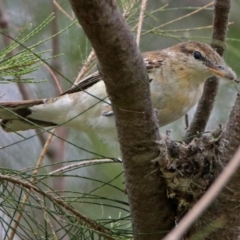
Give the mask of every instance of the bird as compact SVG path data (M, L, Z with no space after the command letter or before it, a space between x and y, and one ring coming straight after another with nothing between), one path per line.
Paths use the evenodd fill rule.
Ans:
M183 116L192 108L196 105L202 95L204 83L209 77L216 76L228 80L234 81L237 77L235 72L228 66L220 55L212 48L207 44L194 41L188 41L160 50L156 50L143 53L142 55L150 81L151 99L158 119L158 123L160 127L164 126L178 119ZM64 125L88 133L92 132L108 144L113 144L117 142L117 134L114 119L114 114L105 87L104 83L98 71L85 78L77 85L64 92L58 97L43 99L8 102L0 102L0 111L1 127L7 132L13 132Z

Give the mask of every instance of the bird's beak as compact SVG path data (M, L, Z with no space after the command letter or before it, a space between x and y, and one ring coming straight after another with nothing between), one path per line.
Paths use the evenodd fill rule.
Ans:
M208 66L209 71L213 73L215 75L222 78L230 80L235 80L237 79L237 75L236 74L232 69L227 66L219 66L211 65L213 66Z

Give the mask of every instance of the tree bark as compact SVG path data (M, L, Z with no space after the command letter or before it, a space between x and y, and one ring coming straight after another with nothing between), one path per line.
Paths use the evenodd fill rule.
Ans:
M165 182L156 167L151 161L159 155L159 145L158 143L160 139L157 121L150 97L149 81L143 60L135 42L134 38L117 7L114 0L98 1L100 0L70 0L73 9L78 20L95 50L98 60L99 69L105 82L107 91L111 100L115 118L125 174L126 182L126 188L129 200L134 236L135 239L161 239L171 228L174 224L174 215L170 205L166 196L166 189Z
M211 236L214 240L217 236L220 240L219 236L225 236L220 239L240 239L239 218L239 204L240 194L239 190L240 176L240 171L239 167L230 182L221 194L217 200L217 209L218 214L212 212L216 218L220 218L225 222L221 229ZM235 104L232 110L227 124L225 130L221 139L222 151L221 158L220 160L224 167L231 159L240 145L240 97L238 93L238 95Z
M208 210L198 221L192 228L188 236L190 240L199 238L204 239L217 239L221 240L226 239L239 239L240 235L239 224L239 203L240 195L239 191L240 173L239 168L229 183ZM240 143L240 98L238 94L236 102L230 115L229 120L223 133L221 138L219 151L221 152L219 159L219 164L215 169L215 174L216 176L221 172L223 168L231 159L238 148ZM199 103L192 123L185 136L186 139L188 137L187 142L191 141L193 134L204 131L213 107L215 96L217 94L218 82L216 78L214 78L207 81L204 88L204 93ZM229 0L216 0L215 3L212 40L212 47L222 56L225 48L225 40L228 27L228 23L231 1Z
M219 85L217 77L212 77L205 82L204 88L203 95L198 104L197 109L195 113L194 118L190 126L185 135L185 141L189 143L193 139L195 134L202 133L205 129L212 111L214 104L215 98L217 94L218 90L218 85ZM218 52L220 56L223 56L225 46L224 46L228 28L228 24L229 14L231 6L231 0L216 0L215 3L214 10L213 25L212 42L211 46Z
M199 219L198 223L192 230L191 237L195 236L201 232L203 232L203 229L208 229L209 233L205 239L217 239L221 240L230 239L239 239L240 235L239 224L239 204L240 194L239 190L240 174L240 169L238 169L227 186L225 188L206 213ZM215 175L217 175L221 172L223 167L229 162L238 148L240 143L240 96L238 95L234 106L231 112L228 122L222 135L221 140L219 145L221 154L219 160L220 165L215 170ZM230 7L230 0L227 1L223 0L217 0L215 6L215 12L213 36L213 43L212 46L218 50L219 54L223 54L224 48L223 42L224 43L227 30L227 24ZM218 43L222 40L221 44Z

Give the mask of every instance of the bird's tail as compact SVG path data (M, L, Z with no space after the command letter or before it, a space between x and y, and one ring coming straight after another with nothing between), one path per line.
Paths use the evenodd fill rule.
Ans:
M43 99L39 99L41 100L30 100L11 102L0 102L0 112L1 126L5 131L10 132L18 131L22 131L30 129L35 129L43 127L55 126L56 124L52 122L42 121L44 120L39 120L31 118L32 116L32 110L31 108L36 106L39 105L44 104L45 100Z

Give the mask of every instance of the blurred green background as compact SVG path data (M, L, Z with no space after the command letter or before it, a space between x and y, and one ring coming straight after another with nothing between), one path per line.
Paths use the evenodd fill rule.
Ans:
M122 167L120 163L107 163L77 169L67 172L68 176L51 178L47 179L47 185L70 197L80 198L75 203L76 208L88 216L95 219L117 219L128 215L127 197L124 191L124 176ZM146 51L168 47L181 41L196 40L211 43L211 27L213 15L212 6L188 17L184 16L211 2L206 0L198 0L194 1L186 0L179 1L151 0L148 4L146 15L143 25L140 47L141 51ZM59 31L71 24L74 17L68 1L64 0L55 1L45 0L34 1L30 0L1 0L1 15L8 25L8 32L14 38L27 24L32 23L30 30L38 25L54 11L56 16L55 20L37 34L30 41L26 42L26 46L50 37L54 32ZM84 150L90 150L106 157L120 157L119 150L107 146L93 136L89 136L84 133L69 129L63 129L56 132L69 142L64 142L55 138L51 144L51 148L54 153L48 153L44 160L40 173L45 174L59 168L77 162L69 162L96 158L97 156ZM79 25L75 25L59 35L56 42L51 39L37 47L36 51L41 50L55 49L59 53L64 53L55 60L48 60L49 64L54 65L70 82L56 75L63 90L68 89L75 80L82 65L91 51L91 47ZM7 134L0 129L0 146L5 146L0 151L0 163L2 168L23 170L34 167L36 163L42 148L42 143L37 136L25 140L14 133ZM240 56L240 20L239 15L240 1L233 0L230 17L230 22L234 22L229 27L227 39L227 46L224 56L226 61L239 76L240 72L239 64ZM221 83L215 106L206 130L216 129L219 124L225 124L239 89L236 83ZM43 64L38 71L32 74L37 79L48 79L48 81L37 84L27 84L27 92L31 98L44 98L57 96L56 84L47 68ZM1 84L0 91L1 101L20 100L22 96L17 85L18 84ZM184 117L175 122L160 129L163 133L172 128L172 138L180 140L185 131ZM136 27L140 1L123 1L118 1L121 10L132 2L135 5L127 20L136 35ZM33 130L21 133L27 138L36 134ZM6 39L2 36L0 40L1 50L6 47ZM189 120L191 121L195 108L189 112ZM164 24L178 18L183 18L178 20L160 27ZM122 228L129 227L123 225Z

